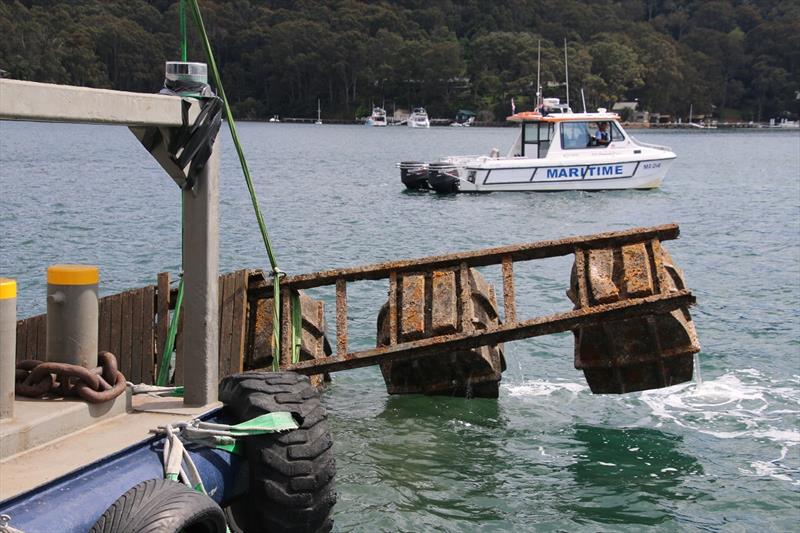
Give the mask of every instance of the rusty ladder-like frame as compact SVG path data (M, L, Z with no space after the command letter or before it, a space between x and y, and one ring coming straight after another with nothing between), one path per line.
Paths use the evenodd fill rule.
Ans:
M655 262L657 292L649 296L602 304L591 305L586 291L586 250L649 242L655 250L663 240L677 239L680 230L675 223L658 226L486 249L476 251L381 263L365 266L285 277L281 282L282 302L282 336L280 360L282 369L308 375L333 372L373 365L389 360L404 360L572 330L578 327L598 324L609 321L665 312L695 304L695 298L689 290L669 291L665 281L667 273L663 264ZM460 280L462 302L470 302L468 268L502 264L504 320L500 326L487 330L474 330L469 313L462 313L462 332L398 343L396 327L391 327L389 345L360 351L348 352L347 317L347 284L354 281L389 279L389 324L397 324L398 316L397 302L398 278L407 273L427 273L441 269L457 269ZM517 320L514 287L513 263L568 255L574 253L581 302L574 310L521 321ZM332 356L291 364L291 332L290 291L332 285L336 286L336 353ZM253 290L258 297L271 298L272 284L265 283Z

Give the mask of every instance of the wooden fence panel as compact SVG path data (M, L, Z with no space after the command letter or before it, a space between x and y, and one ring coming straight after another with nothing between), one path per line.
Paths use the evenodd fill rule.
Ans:
M120 304L121 328L120 326L121 335L119 352L116 353L120 369L127 379L131 379L132 375L132 344L131 340L132 336L132 321L133 311L132 307L133 301L133 291L126 291L121 294Z
M143 319L142 315L143 295L144 289L138 289L132 293L131 302L131 334L130 351L131 367L128 379L134 383L142 383L142 360L143 356L142 351L142 333Z
M155 326L154 314L155 310L155 286L146 286L142 292L142 298L141 317L142 317L140 350L141 356L140 375L143 383L152 384L155 382L155 340L154 338Z
M26 351L27 331L28 321L23 319L17 321L16 339L16 362L18 362L25 359Z
M249 279L249 271L244 270L237 273L235 280L233 318L231 344L231 353L229 371L224 375L236 374L244 371L244 359L247 317L247 290Z
M219 348L219 374L220 378L242 371L243 363L247 305L247 290L249 270L242 270L221 276L220 281Z

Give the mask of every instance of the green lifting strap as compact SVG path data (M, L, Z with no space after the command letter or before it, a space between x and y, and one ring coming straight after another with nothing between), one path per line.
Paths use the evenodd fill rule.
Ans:
M233 116L223 86L200 11L197 0L188 0L196 24L199 30L203 46L217 91L222 100L226 118L248 188L258 224L272 270L273 280L273 335L272 339L273 371L279 370L280 348L280 279L284 273L278 268L272 249L270 241L249 170L238 135Z
M302 310L300 302L299 293L293 292L291 298L292 320L292 356L291 360L292 364L298 363L300 359L300 352L302 341Z
M172 315L166 341L164 345L164 350L162 354L161 363L156 381L156 385L161 386L167 386L169 382L169 370L171 357L173 352L182 305L184 291L183 290L183 277L181 277L179 282L177 298L174 311Z
M179 3L180 35L181 39L181 46L180 50L181 56L181 61L186 62L188 61L188 41L186 21L185 6L185 0L180 0Z

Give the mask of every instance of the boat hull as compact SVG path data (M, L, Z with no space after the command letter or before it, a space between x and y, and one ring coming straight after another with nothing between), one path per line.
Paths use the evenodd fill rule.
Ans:
M660 186L675 156L667 158L574 165L535 165L510 167L497 167L490 164L479 166L466 166L458 168L458 183L454 184L451 180L441 180L442 187L437 189L434 185L438 180L429 180L432 188L440 193L459 192L526 191L606 190L625 189L652 189Z

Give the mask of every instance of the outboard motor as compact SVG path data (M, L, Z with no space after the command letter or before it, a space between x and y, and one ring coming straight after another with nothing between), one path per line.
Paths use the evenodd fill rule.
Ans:
M438 193L444 194L458 192L460 188L460 180L457 169L453 164L445 162L438 162L429 164L428 173L428 182L431 188Z
M413 161L405 161L398 164L401 171L401 180L406 187L412 190L429 189L428 176L428 164L423 162Z

